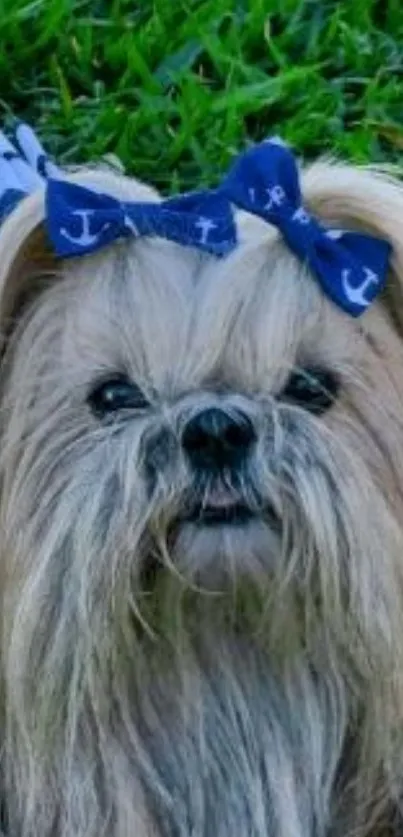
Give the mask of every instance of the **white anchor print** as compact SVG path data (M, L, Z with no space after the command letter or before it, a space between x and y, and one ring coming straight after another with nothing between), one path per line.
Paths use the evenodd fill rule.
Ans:
M90 224L89 220L94 214L94 210L75 210L70 214L78 216L82 219L82 230L80 236L73 236L64 228L60 228L60 234L72 243L84 248L90 246L98 241L103 233L110 225L109 223L105 223L101 230L94 234L90 234Z
M349 280L351 273L351 269L346 269L342 271L342 283L344 292L348 300L352 303L360 306L364 308L370 304L370 300L367 299L365 295L366 290L372 285L379 284L379 276L373 271L364 265L363 269L365 274L365 280L358 286L352 286Z
M279 184L274 186L266 190L269 195L270 200L265 204L264 209L269 211L275 206L279 206L283 204L285 200L286 196L283 188Z
M294 220L302 225L307 225L310 223L311 219L309 215L305 209L301 206L294 212L292 216L292 220Z
M210 219L205 217L201 216L195 224L195 226L201 230L201 234L200 243L202 244L206 244L208 240L209 234L211 230L216 228L217 224Z

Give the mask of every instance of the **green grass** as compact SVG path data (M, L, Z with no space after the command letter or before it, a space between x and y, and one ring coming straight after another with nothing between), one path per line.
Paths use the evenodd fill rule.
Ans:
M51 152L62 162L84 162L108 153L118 154L129 171L167 191L215 183L234 152L243 148L248 141L278 132L309 158L326 151L357 161L386 161L401 164L403 152L403 0L172 0L0 0L0 117L6 125L15 115L34 124Z

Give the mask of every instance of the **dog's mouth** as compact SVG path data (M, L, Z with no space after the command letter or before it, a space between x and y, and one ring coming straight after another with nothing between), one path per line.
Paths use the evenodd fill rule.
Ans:
M178 522L192 524L199 527L234 526L242 526L256 519L261 519L269 514L272 519L274 517L273 510L265 508L262 502L249 503L237 491L219 485L203 493L202 499L198 498L186 502L183 512L179 516Z
M260 578L265 577L278 551L282 528L281 516L274 509L268 499L262 496L254 485L244 477L238 483L217 481L201 484L196 482L181 498L181 502L165 531L166 547L171 560L184 578L190 578L205 589L223 590L230 578L232 585L235 571L239 578L251 577Z

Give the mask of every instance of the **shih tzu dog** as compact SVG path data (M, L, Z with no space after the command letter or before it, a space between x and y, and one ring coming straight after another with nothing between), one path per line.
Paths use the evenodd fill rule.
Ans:
M351 834L375 837L398 830L403 771L403 194L400 184L377 172L324 161L300 172L290 151L277 139L255 146L239 158L218 188L161 201L151 189L108 168L62 173L46 158L30 128L19 126L16 147L0 136L0 203L4 216L0 233L1 387L0 472L1 496L1 749L2 833L11 837L344 837Z

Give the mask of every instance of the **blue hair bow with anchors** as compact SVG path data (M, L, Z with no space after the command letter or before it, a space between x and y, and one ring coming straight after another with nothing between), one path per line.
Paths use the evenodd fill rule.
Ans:
M237 235L233 207L256 215L277 228L292 252L312 271L326 295L344 311L355 317L363 313L384 287L391 248L389 243L369 235L337 229L328 229L305 209L302 202L297 164L291 151L277 138L272 138L249 149L238 157L217 189L192 192L157 202L126 202L67 181L63 173L47 156L31 128L21 123L16 129L15 146L0 132L0 220L12 211L22 198L39 188L45 188L47 232L56 255L64 258L91 253L121 238L157 236L222 258L237 246Z
M236 206L263 219L278 228L289 248L316 276L324 292L340 307L352 316L359 316L376 297L385 284L391 247L387 242L366 234L326 228L303 207L297 166L294 156L281 140L275 137L249 149L236 160L222 184L220 191Z

